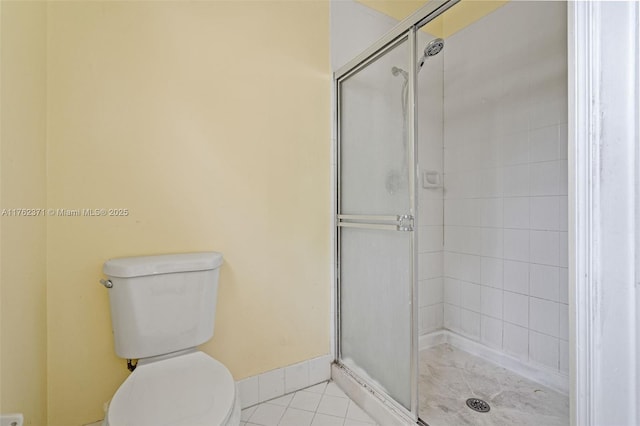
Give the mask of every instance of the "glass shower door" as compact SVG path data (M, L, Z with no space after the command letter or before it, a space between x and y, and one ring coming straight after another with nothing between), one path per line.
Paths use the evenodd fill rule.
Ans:
M413 232L415 211L413 101L411 86L414 76L412 54L414 33L410 32L401 39L358 68L338 79L338 237L339 361L350 371L386 397L390 398L416 420L416 357L414 353L417 335L414 323L415 236Z

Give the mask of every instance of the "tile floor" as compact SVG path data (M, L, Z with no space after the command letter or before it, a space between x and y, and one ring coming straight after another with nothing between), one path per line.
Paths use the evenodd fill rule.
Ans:
M441 344L420 352L420 417L431 426L460 426L464 425L485 426L564 426L569 424L569 402L568 397L518 375L510 371L447 344ZM240 426L376 426L375 422L364 412L333 382L325 382L242 410ZM466 407L465 400L470 397L480 398L490 403L491 411L487 413L477 413Z
M377 424L363 411L333 382L325 382L242 410L241 426L250 426L254 425L267 426L371 426Z
M530 426L564 426L569 424L569 401L568 397L507 370L445 343L422 351L420 355L420 379L419 384L420 406L420 417L431 426L465 425L484 426ZM491 408L488 413L474 412L466 406L466 399L472 397L480 398L488 402Z

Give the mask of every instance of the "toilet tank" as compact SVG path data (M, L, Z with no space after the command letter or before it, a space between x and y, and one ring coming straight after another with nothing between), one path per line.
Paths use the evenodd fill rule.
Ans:
M116 353L120 358L137 359L166 354L180 350L195 347L207 341L213 336L219 273L223 260L222 254L215 252L194 253L109 259L104 265L103 272L113 284L108 290Z

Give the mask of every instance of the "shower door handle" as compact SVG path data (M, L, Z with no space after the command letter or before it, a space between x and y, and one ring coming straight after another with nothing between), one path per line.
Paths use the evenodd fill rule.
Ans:
M389 216L379 215L337 215L337 226L342 227L360 228L409 232L414 231L414 219L413 215L407 214L402 215Z
M414 230L414 217L411 215L405 214L407 215L402 215L398 217L398 230L401 231L409 232Z

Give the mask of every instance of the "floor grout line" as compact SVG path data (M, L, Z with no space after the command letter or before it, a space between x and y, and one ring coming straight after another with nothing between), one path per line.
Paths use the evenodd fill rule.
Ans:
M320 385L315 385L275 398L247 408L243 411L251 409L252 412L248 419L243 421L246 425L261 425L253 420L256 412L259 406L269 405L283 410L276 423L278 425L282 422L288 410L296 410L305 412L311 414L310 425L319 418L329 418L336 419L336 425L344 426L348 420L365 424L375 425L375 421L368 416L368 420L358 419L353 419L348 417L351 405L356 403L352 400L338 387L339 393L335 393L334 389L330 389L329 392L334 392L334 394L326 393L332 382L324 382L324 387L322 392L310 392L306 390L312 387ZM325 413L318 411L325 396L330 398L325 401L330 401L332 397L341 400L346 400L346 406L343 416ZM305 392L318 396L318 402L313 411L295 407L291 405L296 395L301 392ZM286 404L277 404L273 402L288 396L290 397ZM374 423L366 423L370 421ZM269 420L268 423L273 423Z

